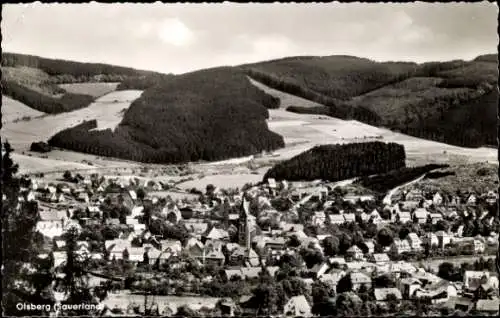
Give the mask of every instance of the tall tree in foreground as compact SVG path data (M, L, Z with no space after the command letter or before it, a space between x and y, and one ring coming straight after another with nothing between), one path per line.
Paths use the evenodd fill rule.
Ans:
M96 305L97 301L86 282L86 268L88 268L87 259L77 253L78 248L77 241L79 234L77 229L71 226L65 234L66 246L66 262L63 268L64 277L63 281L63 285L66 296L66 299L61 303L68 305L78 305L82 304L87 305ZM76 307L62 313L63 315L70 316L84 316L95 315L95 311L90 308L80 308Z
M19 202L20 190L20 179L16 176L19 166L12 161L11 154L13 150L8 142L2 144L2 176L1 180L2 198L2 263L3 267L2 274L2 314L9 316L43 315L48 313L41 311L26 311L17 309L16 304L20 303L43 304L53 304L53 297L48 289L52 283L51 264L46 264L36 258L37 251L41 249L35 228L38 218L38 208L36 203Z

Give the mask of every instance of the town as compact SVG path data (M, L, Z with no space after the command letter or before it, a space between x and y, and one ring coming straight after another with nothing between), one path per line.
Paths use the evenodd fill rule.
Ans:
M60 302L64 294L59 286L64 279L68 258L68 233L72 233L76 239L71 249L76 261L84 264L83 285L99 294L97 315L110 316L138 315L185 316L256 315L303 316L353 315L360 316L381 315L399 312L414 315L456 315L460 313L480 315L497 315L499 306L498 281L494 258L498 248L498 192L495 188L483 193L460 193L426 192L416 187L402 188L383 199L352 184L321 181L305 182L277 181L271 178L264 182L246 185L240 189L225 189L210 185L203 189L192 189L184 199L155 195L159 190L176 190L175 184L131 177L106 177L96 173L85 175L65 171L52 183L40 177L22 176L17 209L28 203L36 203L39 213L36 229L43 237L38 260L49 260L56 277L53 286L56 302Z

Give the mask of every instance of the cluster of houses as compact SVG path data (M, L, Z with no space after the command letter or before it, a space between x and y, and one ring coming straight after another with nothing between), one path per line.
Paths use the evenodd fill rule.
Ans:
M103 223L117 231L119 237L97 244L87 241L78 241L77 252L80 257L109 261L126 260L134 264L147 263L151 265L169 263L183 255L188 255L203 265L222 266L227 279L251 280L256 278L269 260L278 260L286 254L294 255L302 248L312 248L324 254L322 241L331 235L325 234L309 236L304 233L304 225L297 222L298 210L310 202L323 202L323 210L314 212L309 224L321 229L330 224L342 224L356 221L358 217L367 222L373 222L379 230L394 222L431 223L458 218L458 211L464 205L475 205L479 196L485 199L487 203L495 203L499 194L493 191L483 194L471 194L466 197L446 196L439 193L430 195L415 190L405 193L395 202L388 202L379 208L367 211L358 207L355 211L341 212L334 214L325 212L334 203L330 198L335 186L324 182L313 182L303 185L269 179L267 183L249 188L245 192L227 195L215 187L209 204L196 201L166 201L159 214L152 217L171 225L182 226L190 236L183 242L152 234L141 220L144 215L144 202L156 204L162 199L147 194L142 200L134 189L141 187L155 192L163 186L154 180L139 184L131 179L128 183L120 183L115 179L105 179L98 182L85 177L76 184L47 185L34 180L21 191L20 201L35 201L39 203L40 220L37 225L37 230L54 241L52 248L56 267L64 264L66 256L63 235L71 226L81 230L90 225ZM302 279L309 287L318 279L334 290L342 278L349 274L354 292L362 288L371 289L377 276L388 275L395 283L395 287L374 288L375 301L383 303L389 299L410 300L420 298L431 299L433 304L442 304L454 309L470 309L493 314L498 312L498 297L492 296L482 297L493 289L498 290L498 276L489 272L466 272L462 283L449 282L409 262L390 260L390 253L402 254L412 251L422 251L424 243L444 250L451 243L459 243L469 247L477 254L484 253L487 245L496 241L496 232L489 238L462 238L463 227L455 232L440 231L422 236L410 232L405 239L395 238L393 243L380 253L375 251L374 240L365 240L366 251L355 245L350 247L342 257L331 257L309 269L313 277ZM290 298L283 310L285 315L311 316L311 305L304 296ZM131 213L125 217L125 223L117 218L102 219L101 205L106 201L126 207ZM285 192L292 205L288 213L277 212L269 202ZM343 199L353 204L363 201L375 201L372 195L346 194ZM213 217L226 202L233 208L227 218ZM259 228L265 218L276 220L277 227ZM256 216L251 213L250 200L256 201L260 213ZM290 247L288 243L293 236L301 244L297 247ZM280 267L267 265L268 272L274 276ZM106 191L108 184L116 184L118 191ZM85 212L75 218L76 210Z

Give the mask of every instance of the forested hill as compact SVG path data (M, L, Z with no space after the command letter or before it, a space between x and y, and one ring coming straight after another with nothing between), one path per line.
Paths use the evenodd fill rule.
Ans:
M139 79L155 75L157 73L129 68L99 63L85 63L63 60L45 58L36 56L11 53L2 53L2 94L10 97L32 108L42 112L54 114L76 110L87 106L95 100L96 96L75 92L68 92L59 84L88 83L119 82L134 79Z
M99 63L85 63L66 60L45 58L37 56L13 53L2 53L2 67L27 67L41 70L50 76L52 83L98 82L120 82L129 77L137 77L157 74L156 72L150 71L139 70L131 68Z
M389 172L389 171L405 167L405 153L404 146L394 143L370 142L358 143L338 145L325 145L317 146L290 159L280 163L268 170L264 177L264 181L271 177L277 180L303 181L322 180L335 181Z
M362 58L347 56L332 56L320 57L314 56L292 57L241 66L249 76L273 88L317 102L329 107L308 109L295 104L290 110L303 113L320 113L344 119L352 119L371 124L382 126L414 136L466 147L476 147L486 145L497 145L497 130L496 115L498 103L498 58L496 54L481 55L471 61L456 60L447 62L431 62L422 64L403 62L377 62Z
M282 137L268 130L266 120L269 114L267 108L279 108L279 100L265 93L252 85L244 73L234 68L224 67L199 71L173 77L164 78L148 89L128 108L121 123L115 131L88 131L96 126L91 122L57 133L49 142L51 145L94 154L111 156L151 163L170 163L201 160L219 160L253 154L266 150L270 150L285 146Z

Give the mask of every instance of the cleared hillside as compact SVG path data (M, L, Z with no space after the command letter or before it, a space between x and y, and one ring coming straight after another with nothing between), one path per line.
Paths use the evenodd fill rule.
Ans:
M2 53L2 93L36 110L47 113L56 114L80 109L89 106L96 98L116 89L117 85L112 83L120 82L130 77L147 76L155 73L127 68L104 64L86 63L44 58L36 56L10 53ZM77 82L79 86L59 85L57 84L73 84ZM111 83L108 85L102 85L102 83Z
M122 121L115 131L95 131L95 122L90 121L73 128L62 131L51 138L50 145L100 155L110 156L150 163L169 163L202 160L219 160L247 155L283 147L284 143L282 137L268 130L266 122L268 115L268 108L279 108L279 99L265 93L253 86L243 72L233 68L226 67L206 70L176 76L146 90L127 110Z
M300 113L323 114L344 119L354 119L362 122L385 127L415 136L460 146L477 147L484 145L496 145L496 117L491 114L496 113L498 96L497 89L498 73L496 55L483 55L472 61L431 62L422 64L408 63L379 63L365 59L347 56L311 57L295 57L242 66L252 78L275 89L302 97L329 107L313 107L309 109L303 105L296 105L289 110Z
M2 96L2 106L1 110L2 114L2 126L9 122L12 122L22 120L28 120L40 116L44 115L45 113L37 111L17 101L5 96Z

